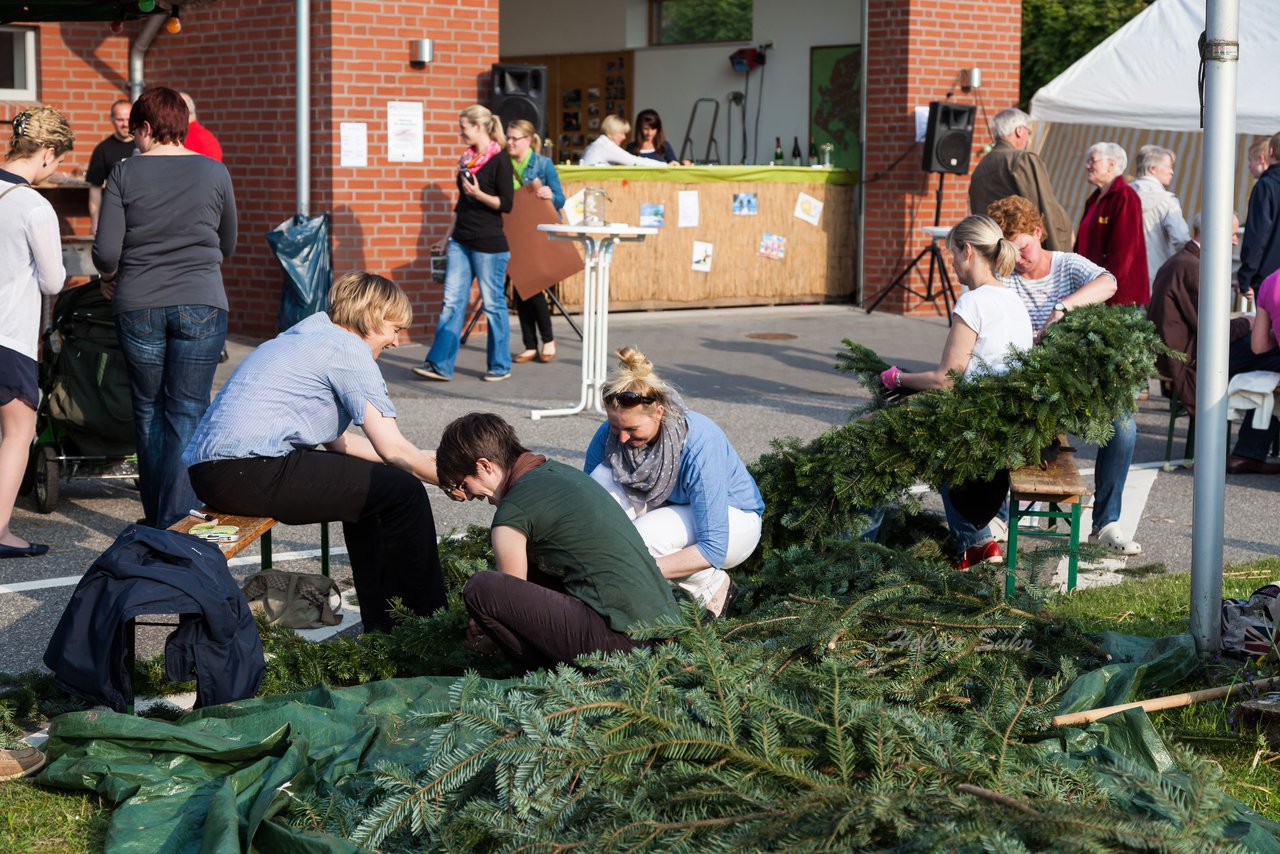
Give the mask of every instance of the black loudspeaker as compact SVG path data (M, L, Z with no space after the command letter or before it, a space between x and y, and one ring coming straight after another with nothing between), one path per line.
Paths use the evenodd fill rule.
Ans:
M541 137L546 138L546 66L503 63L496 63L491 68L490 110L502 120L504 132L512 121L524 119L532 123Z
M936 173L967 174L969 170L976 108L971 104L934 101L930 103L927 132L923 152L923 168L925 172Z

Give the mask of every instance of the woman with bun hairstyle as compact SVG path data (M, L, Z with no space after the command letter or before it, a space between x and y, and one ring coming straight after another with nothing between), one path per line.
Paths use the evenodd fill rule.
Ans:
M655 374L652 362L634 347L618 349L619 369L602 389L607 421L599 427L587 450L584 470L609 491L632 519L665 578L675 584L719 618L736 599L737 587L726 571L745 561L759 544L764 503L756 483L722 430L706 416L687 409L678 391Z
M982 373L1002 374L1007 371L1006 360L1013 350L1027 351L1034 344L1030 317L1020 297L1000 280L1012 273L1019 254L1016 246L1003 236L1000 226L988 216L972 215L961 221L949 234L947 244L958 280L969 288L955 303L954 318L939 365L931 371L907 373L892 365L881 374L882 383L891 391L903 388L921 390L950 388L958 374L967 377ZM1004 558L988 527L979 529L955 508L949 485L940 488L947 519L958 548L953 566L959 569L986 562L998 563Z
M12 120L12 136L0 174L0 558L38 556L48 552L48 545L31 543L13 533L9 525L35 432L39 395L37 356L42 294L56 295L65 283L58 218L50 203L30 186L50 178L74 143L74 135L65 117L53 107L37 106L25 109Z
M536 182L536 194L538 198L550 201L559 215L564 205L565 198L554 162L538 153L542 140L529 120L520 119L512 122L507 129L507 151L511 159L516 187ZM513 357L512 361L517 363L553 361L556 355L556 347L546 295L541 292L526 300L513 290L513 296L525 350ZM538 345L539 333L543 343L540 349Z
M478 282L487 325L487 372L482 379L493 383L510 377L509 322L505 293L505 276L510 254L503 227L502 215L511 211L514 195L514 178L511 159L504 151L506 140L500 119L483 105L473 105L460 112L458 124L461 139L467 146L458 158L456 179L459 195L449 232L440 244L446 254L444 298L432 345L423 364L412 371L419 376L436 381L452 380L473 278Z

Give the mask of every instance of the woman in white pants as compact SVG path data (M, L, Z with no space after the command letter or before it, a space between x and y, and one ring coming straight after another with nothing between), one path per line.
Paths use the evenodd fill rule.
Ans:
M618 350L619 369L602 390L608 421L600 426L587 451L584 470L609 491L630 516L665 577L719 617L736 597L737 587L725 570L744 562L759 543L764 504L757 485L721 429L706 416L687 410L677 390L660 379L644 354L630 347Z

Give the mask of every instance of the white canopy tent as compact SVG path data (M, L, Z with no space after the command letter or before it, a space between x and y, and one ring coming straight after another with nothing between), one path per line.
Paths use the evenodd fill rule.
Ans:
M1038 146L1062 203L1073 218L1079 216L1091 187L1084 180L1083 165L1087 148L1096 141L1112 141L1124 146L1132 161L1143 144L1159 144L1174 151L1178 158L1172 190L1180 196L1188 221L1201 207L1201 161L1203 137L1200 127L1198 41L1205 24L1205 0L1157 0L1035 94L1030 113L1037 123ZM1254 137L1280 132L1280 17L1275 0L1239 0L1240 14L1235 208L1243 219L1252 180L1247 171L1246 150Z

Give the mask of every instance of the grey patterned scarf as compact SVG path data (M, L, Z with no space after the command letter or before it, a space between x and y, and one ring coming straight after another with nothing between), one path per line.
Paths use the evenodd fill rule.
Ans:
M658 506L668 499L675 487L680 458L687 435L687 411L679 394L673 391L666 395L662 424L655 442L637 448L621 444L616 433L611 430L606 443L604 458L612 471L615 481L623 487L638 516Z

